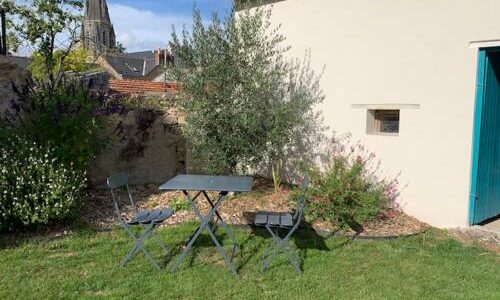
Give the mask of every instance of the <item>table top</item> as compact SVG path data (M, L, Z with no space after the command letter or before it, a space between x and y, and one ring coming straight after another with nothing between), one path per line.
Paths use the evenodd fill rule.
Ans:
M159 190L167 190L202 191L232 192L250 192L252 189L253 179L252 177L236 176L221 176L199 175L178 175L168 181L160 186Z

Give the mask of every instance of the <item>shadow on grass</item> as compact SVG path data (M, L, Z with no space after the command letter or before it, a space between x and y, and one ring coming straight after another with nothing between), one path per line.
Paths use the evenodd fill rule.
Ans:
M51 223L47 225L43 225L30 227L20 227L13 231L0 233L0 250L16 248L28 243L41 243L61 239L76 234L94 234L99 231L109 231L112 229L106 230L101 230L87 224L78 219L74 220L60 221L56 223Z
M300 267L303 268L303 263L308 257L311 250L318 251L327 251L342 248L353 241L353 239L347 238L340 243L336 243L334 247L328 247L325 242L326 238L317 233L317 232L308 222L302 221L300 226L292 235L289 239L299 253L300 263ZM276 246L269 232L263 227L250 226L253 236L259 237L262 242L259 246L261 249L263 244L267 245L268 249ZM256 214L253 212L244 212L243 214L248 224L253 224ZM279 229L277 232L281 239L283 238L288 234L289 230L287 229ZM254 256L258 251L252 251ZM248 262L251 257L249 257L245 260ZM284 253L278 252L279 256Z
M297 251L298 252L300 267L303 268L304 261L307 260L311 250L318 251L328 251L333 250L332 248L327 246L325 242L325 238L321 236L314 230L310 224L303 222L299 228L295 231L289 239L290 243L292 246L291 252ZM265 244L267 249L276 248L276 245L268 231L262 227L252 227L253 236L260 237L263 242L261 243L260 248ZM288 229L281 229L277 231L280 238L284 238L289 233ZM335 248L341 248L347 244L352 240L347 240L343 243L335 244ZM284 255L280 250L277 255ZM254 251L253 256L259 251ZM262 256L260 259L262 264ZM246 260L249 261L251 257ZM288 261L284 262L288 264Z
M206 249L213 249L215 252L216 246L205 228L198 237L181 263L178 269L188 268L193 267L196 257L203 255ZM238 255L238 251L233 248L232 243L227 233L219 226L214 232L216 238L228 256L232 259ZM177 243L173 246L174 250L172 251L175 258L169 261L174 263L177 259L177 258L183 251L194 234L197 228L193 228L192 236L187 236L181 243ZM250 238L249 236L246 236L244 241L237 243L241 251L244 244L247 244ZM223 259L217 251L216 253L222 261ZM232 230L234 235L235 230L233 227ZM169 265L170 269L173 265Z
M257 256L262 254L267 247L276 245L272 242L272 238L265 228L256 228L252 226L239 226L244 229L235 230L234 226L231 226L233 232L238 231L237 239L240 250L232 252L231 241L227 233L221 227L215 233L216 238L221 244L226 252L231 258L238 273ZM314 230L310 224L304 222L290 238L291 243L298 252L302 264L308 257L311 250L316 251L328 251L341 248L353 241L347 238L330 247L325 242L326 238L320 235ZM180 269L193 267L196 258L206 252L206 249L213 249L213 253L218 257L219 261L223 262L223 258L215 250L215 245L205 229L200 235L189 252L184 261L181 265ZM177 252L176 256L181 254L184 244L185 246L191 237L187 237L184 241L174 246ZM244 213L246 220L253 219L254 214L250 213ZM289 232L286 230L279 230L282 237ZM281 251L278 255L282 255Z

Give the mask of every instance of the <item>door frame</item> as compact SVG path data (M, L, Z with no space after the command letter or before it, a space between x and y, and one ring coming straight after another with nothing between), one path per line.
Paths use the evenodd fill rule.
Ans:
M491 47L479 48L478 54L476 86L475 108L474 113L473 136L472 156L471 177L469 203L469 225L478 224L475 220L475 213L478 196L477 193L479 165L479 157L481 136L482 118L485 92L486 68L488 62L489 62L487 54L493 52L500 52L500 47L496 46L497 47Z

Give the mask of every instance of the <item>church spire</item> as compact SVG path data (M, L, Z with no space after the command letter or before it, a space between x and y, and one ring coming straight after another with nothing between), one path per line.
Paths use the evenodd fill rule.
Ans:
M95 53L105 53L115 48L116 44L114 28L111 22L107 5L106 0L86 0L86 11L82 31L82 35L84 46Z
M104 0L87 0L86 3L86 11L85 20L92 21L98 21L105 22L110 24L111 22L106 1Z

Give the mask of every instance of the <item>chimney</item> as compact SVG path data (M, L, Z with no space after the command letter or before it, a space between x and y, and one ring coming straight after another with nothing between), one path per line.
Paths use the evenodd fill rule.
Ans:
M156 50L154 50L155 63L156 65L160 65L162 63L161 54L161 49L159 48Z

